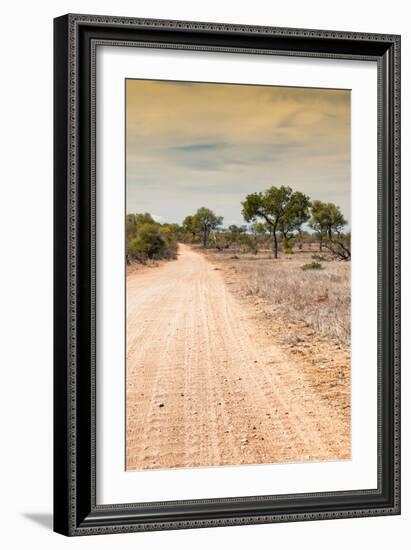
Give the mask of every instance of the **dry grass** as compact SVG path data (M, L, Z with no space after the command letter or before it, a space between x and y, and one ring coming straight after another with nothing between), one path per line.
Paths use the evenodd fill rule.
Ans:
M330 337L345 347L349 347L351 318L350 305L350 263L337 261L321 261L322 269L301 269L305 265L313 262L312 252L300 252L274 260L269 253L249 254L239 254L235 256L227 251L223 253L211 253L212 261L221 261L240 278L242 293L248 296L260 298L269 305L271 315L291 321L302 322L319 336Z
M216 268L220 270L231 292L247 304L260 331L281 350L298 372L300 387L312 390L315 397L313 402L327 404L332 421L345 456L350 457L351 425L351 413L350 286L351 263L333 260L324 251L319 258L318 247L314 245L310 251L297 251L291 256L282 255L276 261L269 251L261 251L257 254L246 254L225 250L220 252L210 251L205 252ZM320 263L321 269L301 269L305 264Z
M171 258L167 259L147 259L144 263L136 261L132 261L132 263L126 266L126 274L129 275L136 272L142 272L146 271L150 269L156 268L168 262L177 258L177 254L176 257Z

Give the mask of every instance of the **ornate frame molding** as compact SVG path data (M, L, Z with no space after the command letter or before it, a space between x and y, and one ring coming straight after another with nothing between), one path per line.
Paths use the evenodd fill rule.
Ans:
M55 20L55 349L55 530L66 535L78 535L293 521L400 514L400 114L400 36L391 35L174 21L69 14ZM95 99L96 47L103 45L149 47L277 55L358 59L378 62L378 234L379 277L378 290L379 318L378 383L379 481L377 490L310 494L252 497L106 506L96 505L95 396L96 371L95 358L95 243L96 239L95 220ZM85 227L89 246L80 245L79 234ZM149 40L145 39L141 31L149 31ZM184 41L188 31L191 42ZM89 153L82 144L89 143ZM347 504L340 503L341 498L346 498Z

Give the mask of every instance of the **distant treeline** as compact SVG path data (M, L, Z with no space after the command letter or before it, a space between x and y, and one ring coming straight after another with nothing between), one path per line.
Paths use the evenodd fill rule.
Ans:
M270 247L276 259L281 248L287 254L292 254L296 245L302 250L306 243L318 242L320 251L327 250L337 259L350 260L350 233L343 231L347 223L339 207L333 203L312 200L305 194L285 186L269 188L263 192L248 194L242 204L242 214L247 225L231 225L223 228L223 218L206 207L201 207L193 214L186 217L181 224L162 224L155 221L150 214L127 214L126 219L127 261L137 260L144 263L147 259L176 258L177 241L196 243L201 243L203 247L213 246L218 249L232 248L256 253L262 249Z

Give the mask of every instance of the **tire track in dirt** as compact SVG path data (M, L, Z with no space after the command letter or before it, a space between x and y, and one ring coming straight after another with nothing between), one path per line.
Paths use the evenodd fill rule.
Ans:
M127 277L126 462L129 469L213 466L227 464L245 464L347 459L350 455L350 445L335 428L338 419L331 403L321 398L313 386L304 379L295 358L276 345L255 320L253 310L242 303L230 292L220 272L202 254L180 244L178 260L140 273L136 271Z

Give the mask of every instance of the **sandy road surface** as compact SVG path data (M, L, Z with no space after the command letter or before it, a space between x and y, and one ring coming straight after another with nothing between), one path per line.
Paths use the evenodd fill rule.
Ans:
M254 312L233 295L224 281L220 271L201 254L181 244L178 260L169 262L157 268L130 274L127 279L127 412L127 469L182 467L345 459L350 457L349 446L336 428L339 424L331 403L321 398L303 376L296 360L275 344L254 318Z

